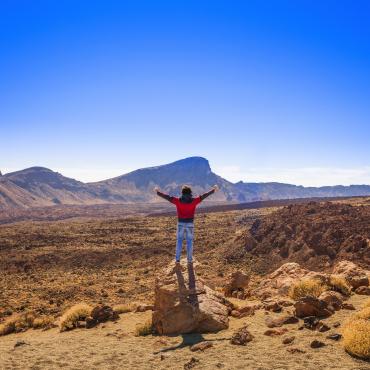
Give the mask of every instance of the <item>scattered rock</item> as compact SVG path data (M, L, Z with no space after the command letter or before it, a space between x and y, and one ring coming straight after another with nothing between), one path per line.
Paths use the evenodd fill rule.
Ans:
M195 367L200 362L198 358L192 357L188 362L184 364L184 370L189 370Z
M319 299L327 303L327 305L332 307L332 309L336 311L340 309L342 305L343 301L343 297L339 292L331 291L324 291L319 297Z
M320 332L325 332L330 330L331 328L326 324L322 322L321 321L318 325L317 330Z
M282 343L285 344L290 344L295 340L295 336L289 336L291 337L287 337L283 339Z
M272 328L274 329L269 329L264 332L264 335L269 336L279 336L285 334L289 330L285 328Z
M289 316L275 317L276 318L272 317L268 316L270 317L266 317L265 322L267 326L267 327L272 328L276 327L280 327L283 325L287 324L291 324L298 323L299 321L297 317L293 316Z
M370 287L366 286L362 286L358 287L355 291L356 294L363 295L370 295Z
M190 349L192 352L199 351L204 351L204 350L213 346L213 343L209 341L202 341L202 342L195 344L190 347Z
M320 348L326 346L326 344L318 340L313 340L310 345L311 348Z
M25 345L29 345L29 343L28 343L23 340L19 340L14 344L14 348L15 348Z
M97 325L97 321L90 316L91 317L87 317L85 321L85 328L88 329L95 327Z
M337 321L338 322L333 323L333 327L336 328L338 328L341 324L341 323Z
M232 310L230 314L230 316L234 317L235 318L239 318L241 316L240 312L236 310Z
M93 320L94 320L98 323L100 323L108 321L116 321L119 317L118 313L114 311L112 307L105 305L99 305L95 307L94 307L91 313L91 316Z
M311 330L315 330L318 326L320 322L320 320L315 316L308 316L303 319L304 321L303 327L302 328L310 329Z
M342 309L353 310L355 310L355 306L354 308L353 304L348 303L344 302L342 305Z
M369 286L369 279L366 271L354 263L349 261L341 261L334 267L333 272L335 274L342 275L349 284L355 289L361 286Z
M267 300L263 302L264 309L268 311L271 311L277 313L282 311L282 307L277 301L273 300Z
M135 310L135 312L140 312L153 311L154 307L153 305L138 305Z
M330 328L326 323L325 323L321 321L315 316L310 316L303 319L304 321L304 328L312 330L316 330L320 332L325 332L331 329Z
M233 333L230 343L234 345L244 345L244 346L249 342L253 340L253 335L248 331L247 326L244 326Z
M253 316L256 310L257 310L262 306L258 304L250 304L239 308L238 311L240 313L240 317Z
M294 347L292 348L287 348L287 351L293 354L296 353L305 353L307 352L299 348Z
M228 328L229 323L228 318L228 308L226 304L226 300L220 295L204 284L202 280L196 276L194 267L198 264L189 265L184 261L182 264L177 266L173 263L156 279L155 288L155 299L152 320L155 331L161 335L190 333L193 332L201 333L206 332L214 332Z
M342 335L337 333L334 333L329 335L325 338L333 340L338 341L342 338Z
M309 296L305 296L307 297L303 297L296 302L294 306L295 308L295 315L300 318L303 318L308 316L327 317L333 313L328 309L328 306L326 302L315 297Z
M246 295L245 290L248 286L250 278L249 275L247 275L240 271L237 271L230 274L227 284L225 286L224 290L225 296L230 297L232 296L239 299L245 299Z

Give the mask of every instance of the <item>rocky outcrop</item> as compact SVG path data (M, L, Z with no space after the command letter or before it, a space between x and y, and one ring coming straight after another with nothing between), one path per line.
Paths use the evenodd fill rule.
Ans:
M155 300L153 310L152 319L154 328L157 333L167 335L174 334L214 332L228 328L228 309L225 299L206 285L196 274L197 263L189 264L182 263L177 265L172 264L156 279L155 286Z
M328 280L328 276L324 273L314 272L301 267L298 263L290 262L286 263L263 279L258 286L252 293L256 296L262 299L266 299L271 297L282 296L287 295L291 286L299 280L303 278L310 278L317 279L324 282L324 283Z
M368 272L354 263L350 261L342 261L335 265L332 273L343 276L350 286L351 286L355 289L362 286L369 286Z

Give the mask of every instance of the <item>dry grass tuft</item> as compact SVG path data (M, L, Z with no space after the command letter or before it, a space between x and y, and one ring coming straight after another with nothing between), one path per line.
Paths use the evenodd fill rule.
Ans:
M78 321L82 321L89 317L93 308L85 303L81 303L74 306L73 306L64 313L60 320L60 321L59 325L61 333L63 331L70 330L76 327L78 322Z
M333 290L343 294L343 295L348 296L351 294L351 288L347 282L342 276L336 275L331 275L329 279L329 281L328 286L330 290Z
M292 285L289 291L289 295L292 299L297 300L305 296L310 296L319 297L326 289L326 287L320 280L316 279L303 279Z
M354 320L355 319L359 319L370 320L370 307L366 307L361 310L353 315Z
M343 340L343 345L346 351L351 354L355 356L359 357L363 359L370 359L370 320L351 318L345 325L342 330Z
M154 334L154 329L151 318L147 321L143 324L139 325L136 327L135 336L145 336Z
M31 328L37 329L42 328L49 328L53 327L54 318L50 316L46 316L36 317L34 313L28 312L29 313L19 314L9 317L4 323L0 324L0 336L7 335L13 333L22 332L27 330Z
M55 327L54 321L56 320L51 316L41 316L37 318L33 321L33 328L36 329L48 329L54 327Z
M116 313L121 314L135 311L136 307L133 303L129 303L127 304L120 304L113 307L113 309Z
M363 307L364 308L370 307L370 298L368 299L364 302Z

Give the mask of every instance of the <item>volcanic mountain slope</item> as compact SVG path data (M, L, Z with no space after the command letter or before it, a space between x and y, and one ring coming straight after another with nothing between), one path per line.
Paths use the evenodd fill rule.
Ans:
M327 202L323 203L311 202L307 204L287 206L264 218L257 219L250 228L234 240L232 248L228 248L227 259L236 260L250 254L258 257L266 271L271 270L283 263L289 261L295 261L306 267L317 270L329 268L337 261L346 259L351 260L367 268L370 266L370 206L354 206L347 204L340 204Z
M10 173L0 177L0 208L5 208L8 206L15 206L27 208L30 207L36 207L49 206L59 204L94 204L102 202L89 186L76 180L65 177L58 173L42 167L33 167L20 171Z
M238 190L235 185L212 172L208 160L201 157L191 157L165 165L141 169L132 172L115 178L92 184L89 184L98 192L105 194L109 191L111 195L108 199L116 200L116 196L129 197L131 201L153 201L160 200L153 194L152 190L156 185L173 196L179 193L183 184L187 184L191 186L195 194L199 194L208 190L212 186L216 184L219 186L221 191L214 196L212 200L225 201L237 201L242 202L254 196L252 192Z
M247 183L239 182L235 184L224 179L213 172L207 160L201 157L190 157L169 164L137 170L121 176L103 181L92 183L84 183L64 176L47 168L39 167L34 167L0 176L0 209L6 209L12 207L30 208L57 205L78 205L115 204L147 202L162 202L152 191L153 187L158 186L165 191L171 194L178 194L183 183L193 186L194 193L199 194L206 191L215 184L219 185L220 191L212 197L212 201L243 202L276 199L285 199L315 197L350 196L370 195L370 186L364 185L326 187L318 188L308 188L293 185L276 183Z

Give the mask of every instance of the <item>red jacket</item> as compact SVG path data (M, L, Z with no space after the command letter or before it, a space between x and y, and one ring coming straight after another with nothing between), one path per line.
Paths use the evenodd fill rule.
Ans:
M190 195L184 195L179 198L170 196L167 194L161 192L157 192L157 195L169 201L175 205L177 210L178 222L193 222L196 208L198 204L207 197L215 192L213 188L212 190L199 196L194 198Z

